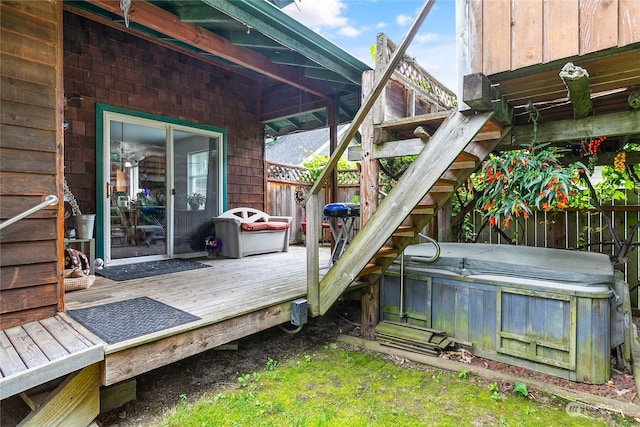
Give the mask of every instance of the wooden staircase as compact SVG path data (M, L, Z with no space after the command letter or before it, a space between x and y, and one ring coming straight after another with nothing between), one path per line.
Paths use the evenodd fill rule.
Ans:
M490 121L493 113L489 112L467 115L455 110L440 126L374 213L346 248L343 254L333 265L319 283L319 312L323 315L348 287L363 283L370 284L375 282L434 216L438 210L477 167L507 132L502 126ZM493 139L476 137L480 133L494 135Z

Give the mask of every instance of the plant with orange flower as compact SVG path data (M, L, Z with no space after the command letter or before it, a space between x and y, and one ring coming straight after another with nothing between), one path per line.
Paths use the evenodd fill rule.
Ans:
M547 211L564 209L578 203L582 192L578 186L580 174L588 168L579 162L564 167L559 159L561 153L547 144L534 144L523 150L504 151L498 155L491 154L484 163L481 171L473 175L471 181L474 189L480 193L476 206L482 210L491 225L508 227L513 218L528 218L534 208Z

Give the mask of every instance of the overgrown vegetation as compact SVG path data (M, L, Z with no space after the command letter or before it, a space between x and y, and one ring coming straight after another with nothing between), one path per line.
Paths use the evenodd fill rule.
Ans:
M465 371L455 373L418 366L409 368L373 355L341 348L325 346L295 359L280 363L270 358L266 358L264 371L250 373L239 373L236 384L219 393L207 395L192 404L180 397L174 410L165 417L160 425L169 426L426 426L494 425L517 426L563 425L572 426L629 425L626 420L584 410L567 411L567 402L561 399L533 392L520 383L512 384L485 381Z

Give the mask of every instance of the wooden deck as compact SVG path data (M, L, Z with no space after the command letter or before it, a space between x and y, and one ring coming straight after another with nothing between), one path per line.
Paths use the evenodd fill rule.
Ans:
M306 247L292 246L287 253L277 253L246 257L241 259L223 259L219 258L200 260L212 267L135 280L116 282L98 276L94 285L88 289L66 293L66 310L75 309L145 296L198 316L201 320L115 344L106 344L78 324L74 322L79 331L104 345L105 358L101 375L102 385L111 385L154 369L289 321L291 301L305 296L307 291L306 272ZM320 265L326 265L329 260L329 247L323 247L320 252ZM70 316L60 315L72 322Z
M0 400L77 371L103 360L103 347L100 343L94 342L79 333L59 315L54 317L32 322L19 326L0 331Z

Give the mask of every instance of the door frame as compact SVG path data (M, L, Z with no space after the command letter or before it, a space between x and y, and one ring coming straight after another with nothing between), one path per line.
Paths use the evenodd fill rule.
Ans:
M208 125L204 125L143 112L116 107L104 104L96 103L96 172L95 176L96 192L96 256L106 260L105 253L108 237L106 234L105 219L110 207L106 198L107 192L106 183L108 179L105 168L105 161L110 160L109 145L109 129L107 125L110 120L122 118L126 120L132 118L154 123L155 125L163 124L170 128L180 128L180 130L202 130L215 133L220 137L218 162L219 174L220 213L227 209L227 168L226 147L227 139L226 130ZM167 166L167 186L173 185L173 141L171 136L168 142L168 154L166 158ZM169 220L173 217L174 201L172 196L167 202L167 227L171 226ZM112 259L112 265L117 264L118 259L114 264ZM126 258L131 262L132 258Z

